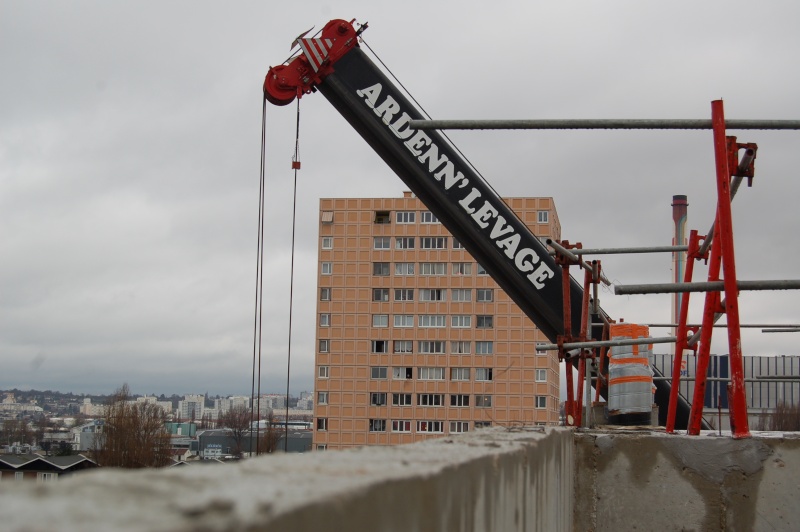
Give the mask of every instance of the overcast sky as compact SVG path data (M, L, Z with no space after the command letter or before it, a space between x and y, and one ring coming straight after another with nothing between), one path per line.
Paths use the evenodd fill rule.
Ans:
M263 2L40 2L0 1L0 386L107 394L127 381L134 393L250 394L262 88L267 69L289 57L289 45L300 32L338 17L370 23L364 38L432 117L444 119L552 118L710 118L710 100L723 98L728 119L800 119L798 60L800 5L795 2L430 2ZM711 132L452 132L450 136L502 196L554 196L565 238L593 247L670 245L672 195L689 195L689 227L705 233L713 219L716 196ZM301 101L299 189L291 389L312 390L318 198L401 196L404 186L318 93ZM742 279L796 279L799 180L795 172L799 132L742 131L738 140L759 143L754 188L742 189L734 204L738 275ZM267 188L263 392L286 389L294 106L267 109ZM740 302L743 323L800 323L796 293L743 293ZM602 258L607 275L617 283L664 282L671 278L669 255ZM616 296L605 290L600 301L611 317L640 322L670 320L667 296ZM744 354L797 354L798 334L743 334ZM713 351L728 352L724 331L717 328Z

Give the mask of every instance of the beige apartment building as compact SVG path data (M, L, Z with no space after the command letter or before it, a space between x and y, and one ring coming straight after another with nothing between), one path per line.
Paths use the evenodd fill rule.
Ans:
M407 191L402 198L346 199L321 199L320 206L314 449L330 449L367 445L399 444L491 426L511 426L558 423L559 369L556 354L535 352L535 343L546 340L517 306L415 196ZM552 198L509 198L505 200L537 237L560 239L560 226Z

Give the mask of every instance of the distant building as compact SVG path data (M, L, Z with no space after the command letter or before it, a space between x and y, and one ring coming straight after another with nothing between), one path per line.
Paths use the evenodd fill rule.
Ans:
M94 449L94 445L96 434L102 432L104 425L104 420L100 419L97 419L75 427L71 428L72 440L72 449L75 451L86 451Z
M298 399L296 407L297 410L313 410L313 400L309 397Z
M401 198L341 198L320 200L314 443L317 449L405 443L443 435L462 433L486 426L551 425L558 424L559 370L556 352L536 353L535 344L547 339L418 198L408 192ZM507 204L539 239L560 239L560 226L552 198L506 198Z
M166 431L172 436L196 437L197 427L196 423L186 422L169 422L165 424Z
M92 399L87 397L88 398L84 398L80 408L80 413L88 417L98 417L103 415L104 411L104 405L93 404Z
M173 414L173 409L171 401L159 401L156 396L142 396L135 399L138 404L144 403L149 404L153 404L163 409L166 414L171 415Z
M45 482L57 480L74 472L97 467L96 463L83 455L65 456L43 456L32 454L25 455L0 455L0 482L4 483L9 480L16 481L32 481Z
M205 413L205 395L186 395L183 400L179 401L177 414L180 421L189 421L202 419Z
M244 396L230 396L226 398L215 399L215 408L217 411L218 415L226 413L234 408L241 407L248 409L250 408L250 397Z

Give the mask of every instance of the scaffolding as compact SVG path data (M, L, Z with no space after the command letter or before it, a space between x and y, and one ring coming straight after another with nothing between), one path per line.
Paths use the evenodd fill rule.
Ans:
M608 386L608 349L614 346L663 343L676 343L672 378L659 376L655 380L671 380L666 426L667 433L674 433L683 352L694 351L697 355L697 367L687 433L696 436L705 425L703 418L703 405L707 378L712 332L718 319L725 315L731 373L727 386L729 399L731 431L734 438L750 437L743 366L738 295L741 290L800 290L800 280L776 280L742 281L737 279L732 220L731 202L745 177L752 186L757 148L755 143L738 143L737 138L726 134L726 129L765 130L799 130L800 120L731 120L726 123L722 100L716 100L711 103L711 120L412 120L410 126L419 129L712 129L717 203L715 221L705 236L692 229L687 246L664 246L645 248L583 249L580 243L547 240L558 265L563 269L562 284L564 331L555 344L538 344L537 351L557 350L560 361L565 363L567 393L565 416L568 425L588 426L591 411L590 386L595 382L595 401L599 401L601 389ZM681 295L675 336L640 339L609 340L610 319L599 310L598 283L611 284L603 274L600 260L584 261L583 254L620 254L657 252L687 252L683 282L665 284L614 286L614 294L677 293ZM571 320L569 268L577 265L584 271L582 315L578 337L572 335ZM688 323L690 294L705 292L702 322L699 326ZM693 282L694 264L700 260L708 262L708 277L705 283ZM764 331L793 332L800 330L795 326L782 328L779 324ZM573 372L576 359L578 375L576 391ZM594 327L602 327L602 334L592 334ZM592 379L592 367L596 370L597 378Z

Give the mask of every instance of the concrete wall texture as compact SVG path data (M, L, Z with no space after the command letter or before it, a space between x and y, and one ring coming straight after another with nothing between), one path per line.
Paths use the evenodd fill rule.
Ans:
M303 455L272 455L224 465L188 465L166 470L94 470L50 483L0 482L1 530L250 531L366 531L645 530L800 530L800 435L759 435L746 440L707 436L691 437L635 430L577 432L569 429L507 429L498 427L414 444L307 453Z
M97 470L95 475L77 475L52 484L0 483L1 530L256 531L394 531L398 532L468 530L569 530L572 522L573 456L572 433L564 430L509 430L497 428L477 431L461 437L445 438L396 447L367 447L353 450L315 452L302 455L274 455L246 460L236 464L209 466L189 465L169 470L127 471Z
M800 529L800 434L791 435L762 433L749 439L735 440L727 436L706 435L694 437L653 433L592 432L575 434L575 530L725 530L736 531Z

